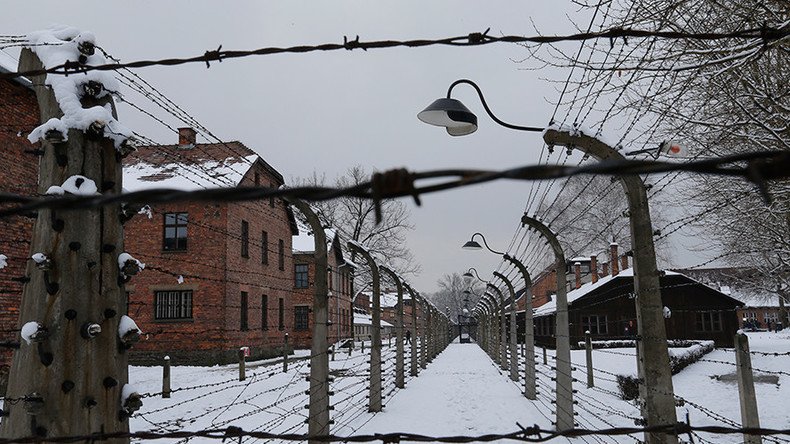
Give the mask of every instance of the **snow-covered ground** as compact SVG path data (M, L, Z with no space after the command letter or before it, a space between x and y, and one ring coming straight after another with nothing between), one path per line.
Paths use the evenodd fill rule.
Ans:
M516 423L550 428L553 417L553 351L548 350L548 364L542 364L542 350L537 348L538 401L530 401L523 397L523 379L514 384L476 344L453 343L414 378L408 378L405 390L396 390L394 386L394 347L383 347L385 408L378 414L367 413L368 346L363 355L358 346L351 356L339 351L331 365L335 381L332 386L332 434L343 435L395 432L406 432L437 436L507 433L518 430ZM169 400L154 396L145 397L143 409L131 419L132 430L195 430L236 426L244 429L279 433L306 432L307 377L309 370L305 360L293 363L286 374L278 363L248 364L248 379L242 383L237 380L238 370L234 365L218 367L172 367L173 388L203 386L174 392ZM677 408L678 419L685 420L687 413L693 425L740 425L737 384L732 378L735 359L733 351L717 349L673 377L675 393L688 402ZM635 404L620 399L614 375L636 373L634 349L594 349L593 356L596 388L587 388L584 350L573 351L577 421L581 428L603 428L613 426L634 426L634 419L641 417ZM790 410L785 407L784 400L790 397L787 375L758 371L756 389L762 427L785 428L790 421ZM778 333L749 333L752 352L790 353L790 332ZM161 368L133 367L129 377L141 392L154 393L161 391ZM760 370L787 372L790 367L790 356L752 354L753 367ZM696 442L736 443L744 441L739 435L713 436L701 434L694 437ZM573 442L635 442L641 435L619 437L575 438ZM766 442L789 442L785 439L765 439Z

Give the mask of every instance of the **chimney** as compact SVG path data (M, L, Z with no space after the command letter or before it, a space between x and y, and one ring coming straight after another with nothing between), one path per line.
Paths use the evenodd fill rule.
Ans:
M625 254L621 256L621 269L623 270L627 270L625 269L629 268L629 262L627 254Z
M602 271L601 275L603 276L607 276L609 273L609 263L607 262L603 262L601 265Z
M615 276L619 274L618 263L618 244L613 241L610 245L610 253L609 257L611 264L611 276Z
M595 255L591 255L590 258L590 267L592 283L596 283L598 280L597 260L597 256Z
M574 263L575 279L575 288L578 289L581 287L581 263L577 261L577 262Z
M189 127L183 128L178 128L179 137L178 146L194 146L196 142L196 132L193 128Z

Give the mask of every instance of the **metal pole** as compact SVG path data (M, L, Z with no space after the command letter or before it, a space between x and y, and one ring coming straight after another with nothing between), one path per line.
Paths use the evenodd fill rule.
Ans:
M639 389L643 393L644 409L648 427L676 423L676 411L666 337L666 330L660 291L659 276L656 261L653 233L645 187L639 176L622 176L620 180L625 190L629 208L632 245L638 333L641 339L640 351L642 364L639 376L644 382ZM556 145L576 148L600 160L622 160L625 156L596 138L576 132L560 131L548 128L544 133L544 141L551 146ZM648 444L676 444L679 440L674 434L646 434L645 439Z
M557 290L556 295L556 355L555 359L556 369L556 415L557 429L561 431L573 429L574 425L572 374L570 346L565 257L560 244L555 234L546 225L534 218L530 217L525 214L522 218L522 223L535 229L545 238L552 247L555 257L555 269Z
M379 412L382 408L381 377L381 326L380 317L381 313L380 296L380 284L379 269L370 253L360 245L355 242L349 242L348 245L351 251L359 254L365 258L368 264L371 273L373 293L372 321L371 332L370 375L369 408L369 412Z
M288 198L288 202L294 205L305 217L313 233L314 239L314 254L315 276L313 298L313 325L310 366L310 374L308 432L308 443L313 444L320 444L313 437L328 435L330 431L329 398L329 382L328 333L329 315L328 296L329 292L327 279L328 261L326 233L319 218L309 205L301 200ZM334 347L332 347L332 358L334 361Z
M760 426L752 369L750 351L748 337L744 334L740 333L735 335L735 344L736 364L741 417L743 428L759 428ZM762 443L762 437L758 435L744 434L744 442L747 444L758 444Z
M515 290L510 280L502 274L498 272L494 272L493 274L504 282L508 290L510 296L507 302L510 306L510 332L509 337L510 359L510 379L517 382L519 378L518 371L518 359L516 321L515 294Z

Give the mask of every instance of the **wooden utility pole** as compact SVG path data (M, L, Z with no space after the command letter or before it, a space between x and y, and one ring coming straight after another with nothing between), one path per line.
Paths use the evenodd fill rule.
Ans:
M372 306L371 342L370 363L369 412L379 412L382 408L381 345L381 326L380 317L381 313L380 296L380 276L378 266L369 252L360 245L354 242L348 242L349 250L353 253L358 254L365 258L369 267L371 273L373 297Z
M313 284L313 325L310 367L310 374L308 434L310 444L317 444L321 442L312 438L330 434L329 395L328 316L328 287L327 274L328 266L326 233L319 218L308 204L298 199L287 198L287 201L296 207L305 217L313 233L314 239L314 254L315 280Z
M70 436L80 436L95 433L123 433L129 430L128 415L140 405L139 396L130 397L125 405L122 399L122 388L128 381L126 348L131 344L122 342L118 333L120 320L126 309L126 297L118 257L123 251L123 230L120 220L120 205L108 205L100 208L81 210L55 210L43 209L38 211L31 242L31 253L44 253L50 259L45 268L29 261L20 310L20 323L37 322L41 331L31 343L24 341L14 355L4 409L9 417L3 419L0 434L4 438ZM72 176L79 175L94 181L101 195L121 194L122 179L120 157L112 141L103 136L104 123L95 123L93 133L69 128L66 141L52 133L41 143L43 151L40 163L38 192L44 194L50 186L59 186ZM45 85L45 75L30 77L37 97L42 123L64 115L50 87ZM44 66L32 51L23 49L18 70L27 71L40 69ZM108 96L97 99L86 94L81 100L82 108L114 104ZM115 439L111 442L128 442L128 439Z

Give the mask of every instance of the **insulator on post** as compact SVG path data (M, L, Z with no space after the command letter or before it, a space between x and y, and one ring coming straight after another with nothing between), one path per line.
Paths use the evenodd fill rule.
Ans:
M33 392L24 397L24 408L27 414L34 416L39 414L43 412L44 406L44 399L41 394L37 392Z
M50 129L45 133L44 140L53 145L64 143L66 139L65 135L60 131L55 129Z
M102 332L101 327L99 324L88 322L83 325L80 332L82 337L86 339L91 339L95 337Z

